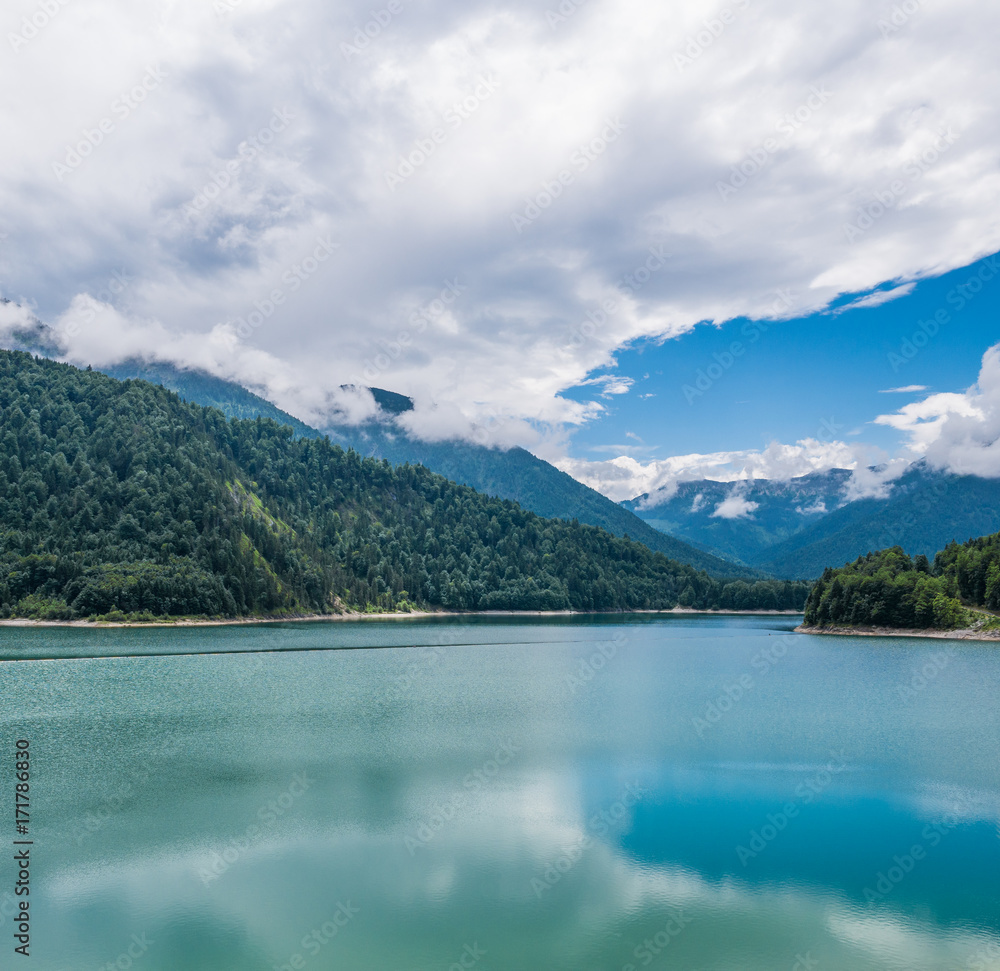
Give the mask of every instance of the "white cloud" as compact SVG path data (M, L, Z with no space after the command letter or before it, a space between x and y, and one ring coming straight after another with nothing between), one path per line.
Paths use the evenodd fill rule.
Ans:
M651 0L592 0L555 29L539 4L438 0L392 19L362 53L345 55L341 48L370 17L368 4L246 0L221 17L203 0L69 4L24 47L0 60L0 86L19 93L0 108L3 130L17 133L0 160L0 285L5 293L37 301L39 317L58 320L124 272L131 281L73 346L107 356L127 351L207 366L255 386L298 415L338 406L341 384L377 385L413 395L419 406L408 420L419 433L476 435L495 426L529 445L603 413L600 403L580 404L559 395L612 362L615 351L638 337L682 334L703 320L804 314L842 295L943 272L1000 249L996 38L1000 8L983 0L921 6L900 30L884 38L875 8L862 0L826 5L757 0L683 71L672 58L719 8L715 0L664 6ZM277 292L282 300L241 347L226 349L226 335ZM123 102L153 67L166 76L123 116ZM342 243L333 258L307 273L318 238ZM278 109L291 112L287 127L266 141L257 138ZM518 233L510 215L526 211L526 199L541 200L538 217ZM621 474L653 485L668 472L645 467ZM881 214L872 217L894 181L905 188ZM262 147L213 191L256 138ZM415 171L392 189L385 173L405 171L411 155ZM719 191L740 169L750 174L737 192ZM71 164L79 145L81 162L59 181L52 163ZM950 126L959 137L945 152L932 148ZM208 191L216 197L194 217L188 204ZM845 227L872 220L852 241ZM574 182L558 189L562 169Z
M826 514L828 511L826 504L822 499L817 499L810 505L805 507L801 506L796 507L796 512L805 516Z
M728 520L747 518L751 518L754 511L759 508L759 504L748 500L742 493L735 491L716 507L711 516Z
M74 298L66 312L51 325L44 325L27 310L12 303L0 303L0 343L8 345L16 343L12 338L20 331L36 336L58 359L80 366L91 364L100 368L127 359L174 362L243 383L248 388L266 394L274 403L306 422L317 424L328 418L356 425L376 413L377 406L370 392L365 387L324 387L322 383L304 380L301 371L285 360L241 341L231 324L219 324L204 336L184 331L171 332L158 320L139 320L125 316L113 307L84 294Z
M916 286L915 281L894 288L879 290L850 302L837 308L836 313L842 313L849 310L877 307L910 294Z
M924 458L933 466L958 473L1000 478L1000 343L986 350L977 382L963 393L939 393L907 405L892 414L878 416L876 422L896 429L906 435L913 454Z
M928 390L928 386L922 385L914 384L905 386L880 390L879 393L884 394L893 394L900 393L907 394L924 392Z
M603 375L579 382L579 386L597 386L601 388L601 397L608 397L627 394L634 384L634 380L630 377L615 375Z
M792 445L774 442L763 450L746 450L676 456L644 463L626 454L606 461L593 461L571 458L557 458L553 460L559 468L618 502L648 493L647 506L655 506L672 498L681 482L706 479L729 482L757 479L788 479L832 468L855 469L885 462L888 458L884 452L858 443L850 444L838 441L824 442L813 439L806 439Z
M890 496L895 480L902 476L911 463L909 458L897 457L879 465L859 464L854 470L844 489L844 497L847 502L865 498L881 499Z

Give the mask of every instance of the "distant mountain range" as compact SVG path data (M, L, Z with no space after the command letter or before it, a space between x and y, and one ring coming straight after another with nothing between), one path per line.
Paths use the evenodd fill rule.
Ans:
M828 565L838 567L866 553L898 545L911 555L932 555L953 540L961 542L1000 530L1000 480L955 475L931 469L921 462L913 465L893 484L886 498L864 498L845 503L844 489L851 472L837 469L784 481L759 480L733 484L706 480L684 483L668 501L651 504L645 495L622 504L653 526L713 553L775 575L796 579L816 579Z
M845 487L852 472L840 468L784 481L765 480L731 483L703 480L681 484L670 500L656 501L643 496L618 504L521 448L499 449L461 441L423 442L408 435L397 419L413 408L410 398L387 390L371 388L380 410L376 417L358 426L336 425L317 430L241 386L200 371L134 360L100 369L119 380L138 378L160 384L194 403L217 408L232 418L268 417L292 427L299 436L316 439L322 435L365 456L384 458L394 465L421 464L451 480L490 495L518 502L522 507L546 518L574 519L641 542L649 548L716 577L754 579L770 576L793 579L816 579L827 566L840 566L870 552L899 544L909 555L932 555L953 540L962 541L1000 530L1000 480L947 474L917 463L893 484L887 497L845 501ZM38 320L6 338L5 345L51 358L60 354L51 330Z

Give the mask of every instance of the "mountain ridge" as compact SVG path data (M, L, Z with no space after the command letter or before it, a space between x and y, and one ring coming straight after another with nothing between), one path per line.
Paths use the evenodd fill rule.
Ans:
M488 497L414 464L397 467L344 450L325 437L307 438L268 418L230 419L217 409L184 401L176 393L141 379L123 380L20 352L0 351L0 615L50 620L83 618L144 620L183 615L241 617L422 609L588 611L694 608L802 609L808 587L778 581L724 582L593 526L539 517L510 501Z
M870 552L899 544L909 555L932 555L950 543L1000 530L1000 480L961 475L933 469L920 460L887 486L887 495L846 500L843 492L851 472L837 469L786 480L758 480L728 484L707 480L683 483L669 500L653 504L645 496L624 503L649 523L718 555L727 555L768 573L799 579L816 579L827 566L840 566ZM743 513L728 519L714 514L722 503L735 497L745 504L734 509Z
M292 427L300 436L312 438L328 435L333 442L367 456L383 458L393 464L420 463L447 478L487 494L514 501L545 518L576 519L585 524L600 527L621 538L626 536L672 559L685 562L716 577L751 580L767 578L769 573L728 561L657 530L611 500L518 446L506 450L457 441L430 443L410 438L394 422L396 416L406 411L407 396L381 389L372 389L384 417L355 426L330 424L322 429L315 429L240 385L195 369L183 369L168 363L130 360L98 369L120 380L134 378L153 381L196 403L216 407L231 417L250 418L258 414Z

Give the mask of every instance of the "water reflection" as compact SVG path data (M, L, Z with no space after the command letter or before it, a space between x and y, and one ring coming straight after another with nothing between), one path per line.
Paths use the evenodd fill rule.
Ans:
M441 645L440 627L364 626L364 638L383 641L380 650L168 657L166 632L133 635L152 657L0 664L4 731L29 732L38 758L38 866L33 883L33 967L54 971L117 966L147 969L397 968L566 969L928 969L1000 966L998 727L984 712L1000 663L990 650L966 645L933 688L914 700L892 694L925 646L806 638L707 734L692 727L707 702L751 667L774 622L710 619L591 628L578 624L460 626L432 665L413 667L414 652L390 646L407 640ZM568 679L618 630L624 639L605 669L582 686ZM360 631L288 627L288 643L339 646ZM232 633L182 632L186 649L234 642ZM33 645L40 654L66 652L75 634L55 631ZM281 630L261 634L270 647L284 643ZM123 637L103 644L106 653L123 654Z

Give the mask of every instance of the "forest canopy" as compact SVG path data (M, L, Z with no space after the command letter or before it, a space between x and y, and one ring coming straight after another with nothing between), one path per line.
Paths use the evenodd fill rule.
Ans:
M898 546L864 556L840 569L827 569L810 594L806 608L805 623L812 626L857 625L921 629L927 628L954 629L968 626L977 620L968 607L1000 611L1000 533L960 543L953 542L935 556L933 564L922 554L912 559Z
M653 608L802 609L809 585L779 581L720 581L628 539L573 521L543 519L511 502L485 496L418 467L362 458L323 439L296 438L292 429L267 419L229 420L216 409L197 406L152 383L119 380L18 352L0 351L0 614L47 619L196 616L230 617L411 609L616 611Z

